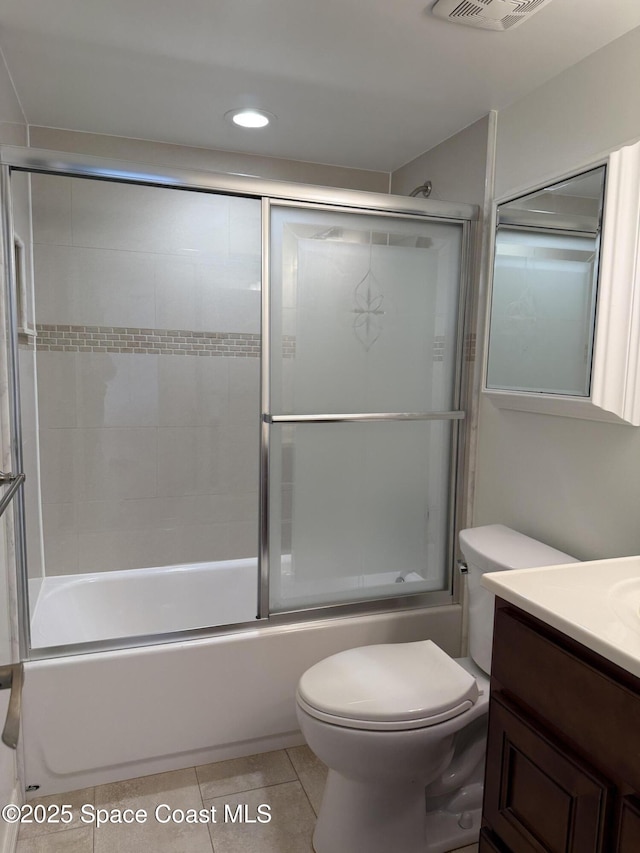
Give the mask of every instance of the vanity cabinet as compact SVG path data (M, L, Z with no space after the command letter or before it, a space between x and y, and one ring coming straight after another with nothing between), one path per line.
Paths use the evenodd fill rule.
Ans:
M640 679L510 604L497 599L495 619L487 761L480 853L638 853L640 849Z

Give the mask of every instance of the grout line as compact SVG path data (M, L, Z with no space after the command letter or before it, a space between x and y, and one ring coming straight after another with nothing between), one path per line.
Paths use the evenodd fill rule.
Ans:
M281 782L274 782L270 785L256 785L255 788L245 788L241 791L234 791L228 794L216 794L215 797L203 797L203 803L209 803L213 800L218 800L222 797L236 797L242 794L247 794L251 791L256 791L267 790L267 788L276 788L281 785L289 785L293 782L299 782L304 791L304 786L301 781L296 775L296 779L286 779Z
M300 784L313 813L317 820L318 814L310 798L309 792L308 792L306 787L304 781L297 771L295 765L291 759L289 755L289 748L285 748L287 755L293 766Z

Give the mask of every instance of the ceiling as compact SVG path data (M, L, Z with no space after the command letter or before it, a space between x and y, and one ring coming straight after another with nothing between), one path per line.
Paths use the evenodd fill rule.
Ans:
M127 0L0 0L0 42L28 123L391 172L493 109L501 109L589 54L640 24L640 3L635 0L554 0L518 27L504 33L469 29L430 16L431 0ZM279 118L274 126L258 131L237 129L224 120L224 113L241 105L269 110Z

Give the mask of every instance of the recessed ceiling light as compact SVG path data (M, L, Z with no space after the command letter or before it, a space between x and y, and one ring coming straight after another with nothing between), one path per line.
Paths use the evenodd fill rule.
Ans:
M251 108L244 108L229 111L225 114L225 118L235 124L244 128L262 128L266 126L276 118L274 115L265 111Z

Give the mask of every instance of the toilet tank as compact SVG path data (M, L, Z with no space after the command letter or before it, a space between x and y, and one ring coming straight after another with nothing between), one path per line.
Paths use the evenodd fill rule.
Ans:
M481 576L486 572L490 572L578 562L576 558L502 525L489 525L460 531L459 537L460 547L468 568L468 610L469 654L483 671L490 673L491 661L495 596L481 585Z

